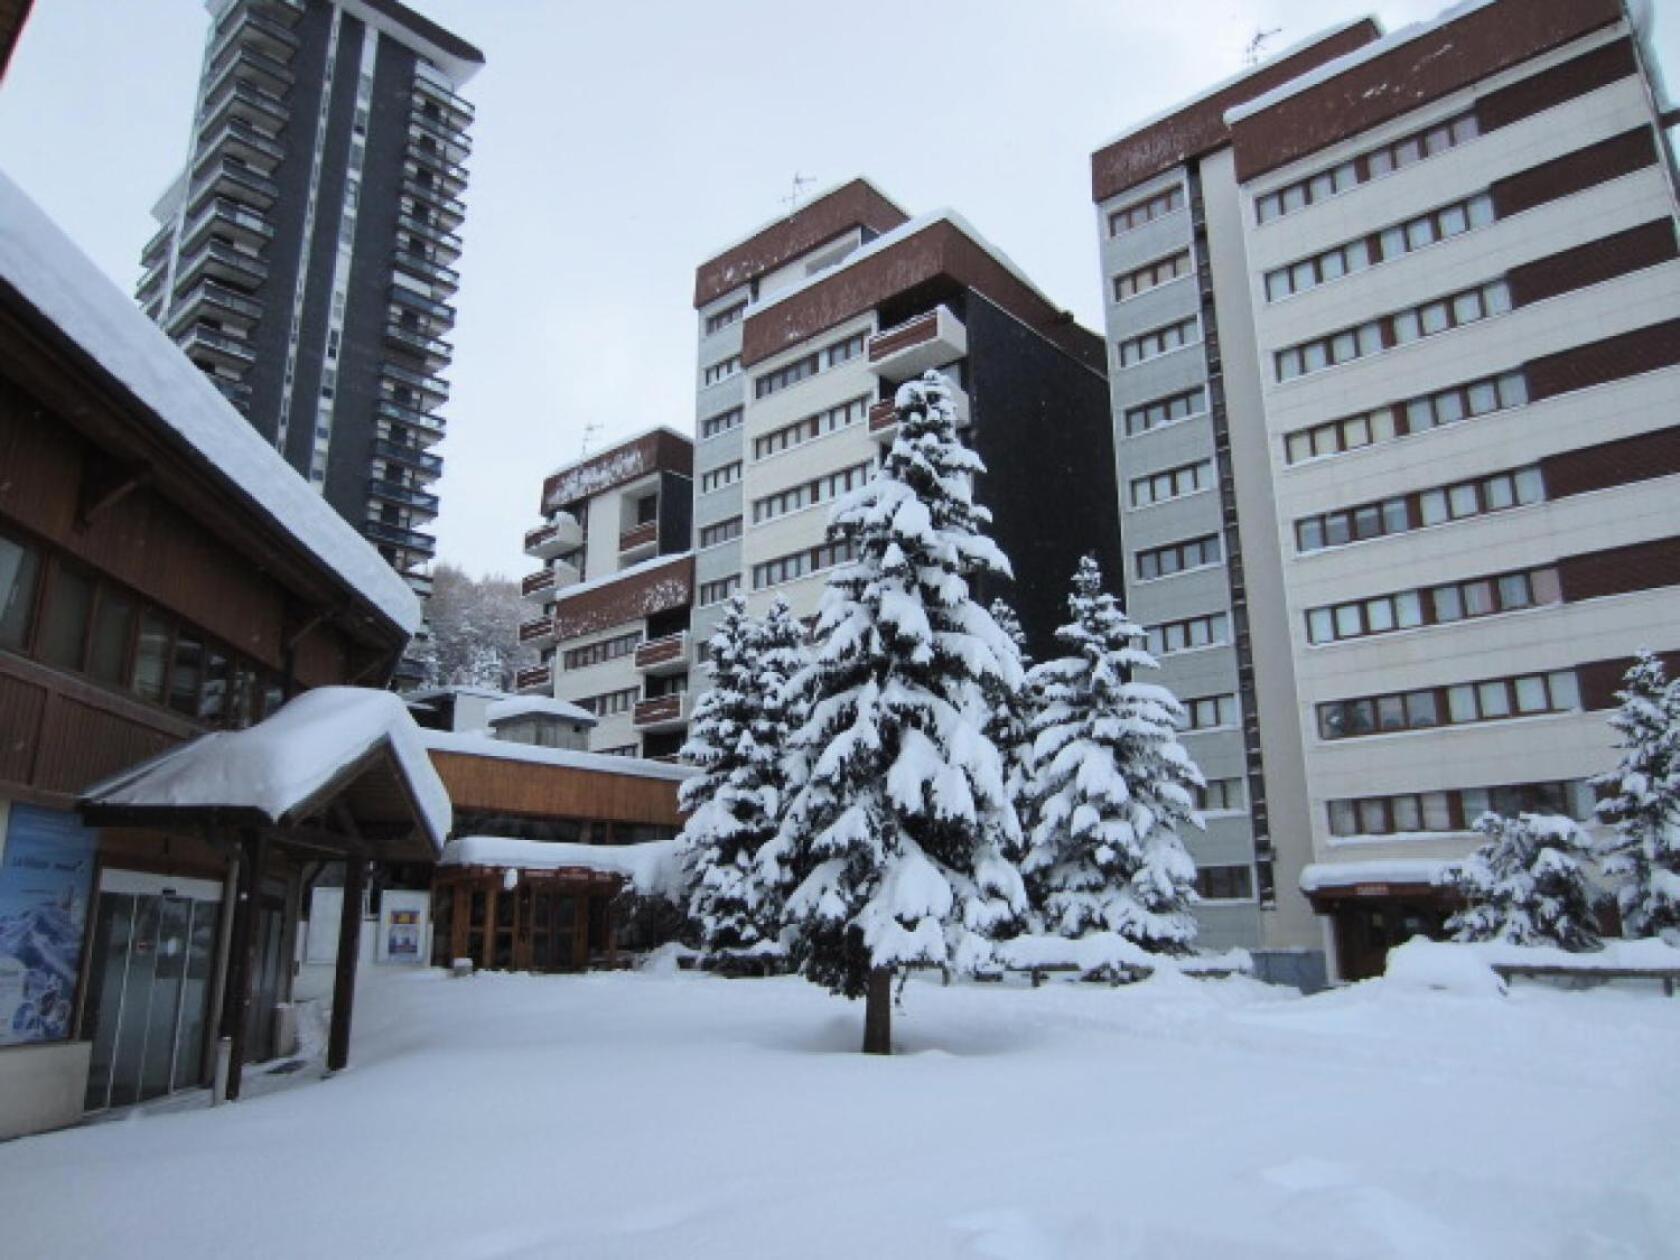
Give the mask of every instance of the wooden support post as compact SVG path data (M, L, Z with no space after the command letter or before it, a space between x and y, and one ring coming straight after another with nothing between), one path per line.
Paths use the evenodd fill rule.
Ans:
M227 972L227 986L222 1006L221 1036L230 1043L226 1090L227 1101L236 1101L240 1095L243 1068L247 1049L247 1033L255 928L262 874L267 848L267 835L253 830L241 834L238 887Z
M891 1055L891 1018L893 970L889 968L876 968L869 973L866 994L865 1029L862 1049L865 1054Z
M368 863L358 855L346 859L344 884L330 1026L327 1065L328 1072L338 1072L348 1065L355 987L362 922L362 903Z

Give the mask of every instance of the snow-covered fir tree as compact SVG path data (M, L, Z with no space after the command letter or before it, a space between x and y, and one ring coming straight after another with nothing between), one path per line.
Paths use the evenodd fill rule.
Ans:
M1029 798L1031 737L1030 728L1036 694L1027 682L1031 663L1023 630L1015 610L1003 598L993 599L989 609L994 620L1015 649L1015 671L1020 676L1015 686L1006 681L1009 675L1002 672L987 677L983 684L988 710L986 734L1004 759L1006 789L1018 819L1024 821ZM1006 850L1017 862L1022 855L1020 846Z
M1043 699L1033 721L1033 808L1027 854L1022 865L1043 931L1076 938L1095 932L1114 932L1152 952L1184 952L1194 943L1195 866L1178 835L1179 827L1203 825L1194 798L1204 779L1176 736L1184 710L1168 689L1135 681L1135 672L1158 667L1142 646L1146 635L1102 587L1101 571L1093 556L1080 560L1069 599L1070 620L1055 636L1070 654L1035 666L1030 680Z
M991 517L971 496L982 462L957 438L949 385L932 371L897 391L897 437L871 482L840 499L830 517L829 538L854 557L833 573L820 608L811 661L797 684L809 707L794 742L808 763L765 864L788 874L788 937L807 977L849 997L867 996L864 1050L890 1054L891 979L896 968L922 964L968 971L989 965L991 939L1016 927L1027 909L1021 879L1005 851L1018 842L1018 827L1005 785L1005 760L987 737L986 678L1018 686L1013 644L970 592L980 575L1008 576L1008 561L984 531Z
M1624 677L1619 709L1608 719L1617 736L1621 755L1617 768L1593 780L1601 795L1597 813L1614 828L1602 849L1604 875L1614 883L1625 935L1648 936L1680 930L1680 680L1668 680L1661 660L1652 652L1642 650Z
M681 841L690 881L689 915L713 959L770 950L775 940L777 913L774 889L760 883L756 859L760 849L777 831L782 802L780 763L788 736L783 694L787 679L799 665L799 628L779 599L763 623L746 616L744 597L735 595L707 645L713 685L697 702L682 756L701 770L680 787L680 803L688 815Z
M1487 812L1475 821L1474 829L1486 839L1473 855L1444 869L1437 883L1458 892L1467 904L1447 921L1446 928L1456 941L1467 942L1496 941L1525 946L1554 946L1575 951L1591 950L1599 946L1583 862L1590 854L1590 843L1573 820L1560 815L1526 813L1513 818Z

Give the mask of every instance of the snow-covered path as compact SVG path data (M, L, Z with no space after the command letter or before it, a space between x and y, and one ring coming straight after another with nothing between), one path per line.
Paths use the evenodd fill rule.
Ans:
M1520 990L1504 1001L1400 990L1379 983L1303 1000L1245 981L1201 983L1168 976L1124 990L1068 985L1036 990L912 985L896 1031L906 1053L885 1061L856 1054L862 1011L798 980L730 981L693 975L480 976L462 982L431 973L366 977L352 1071L330 1082L303 1081L222 1109L148 1115L0 1146L0 1255L50 1257L377 1257L789 1257L1430 1257L1614 1258L1680 1255L1680 1098L1672 1086L1680 1002L1642 993Z

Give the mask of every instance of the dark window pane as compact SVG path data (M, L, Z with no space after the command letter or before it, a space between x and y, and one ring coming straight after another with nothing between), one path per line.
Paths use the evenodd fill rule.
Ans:
M203 665L203 644L184 630L176 641L168 702L171 708L189 716L196 715Z
M200 717L212 723L219 722L227 711L227 692L229 684L229 660L224 654L212 648L207 650L203 684L200 697L198 713Z
M38 648L40 656L50 664L67 669L81 669L83 661L83 649L93 598L93 584L85 574L55 563Z
M125 668L135 609L131 599L109 588L103 588L100 593L89 660L89 672L98 681L120 686L125 680Z
M136 649L133 690L143 698L155 702L163 702L169 656L171 629L169 623L157 614L148 610L143 614Z
M16 540L0 535L0 647L20 651L26 649L39 571L39 557L35 551Z

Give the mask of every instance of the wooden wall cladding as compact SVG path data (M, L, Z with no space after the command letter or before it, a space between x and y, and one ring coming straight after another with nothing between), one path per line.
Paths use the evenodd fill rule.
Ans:
M1612 42L1487 94L1477 101L1477 119L1483 130L1497 130L1635 74L1637 67L1631 40L1623 39Z
M1557 564L1564 601L1571 602L1680 585L1680 537L1670 537L1632 545L1562 558Z
M587 460L552 474L545 480L542 495L542 510L546 512L574 504L579 501L660 471L670 471L692 476L693 443L673 432L659 429L603 452Z
M1601 711L1618 707L1616 692L1621 689L1626 672L1635 663L1632 657L1590 662L1577 667L1577 675L1583 708L1589 711ZM1668 677L1672 679L1680 676L1680 651L1662 651L1657 653L1663 663Z
M653 614L684 606L692 601L694 564L692 554L674 557L667 563L637 572L620 580L610 581L568 597L564 592L556 610L556 633L559 640L566 640L642 619Z
M1536 401L1680 364L1680 320L1672 320L1576 347L1531 361L1523 365L1531 399Z
M1680 473L1680 427L1671 427L1620 440L1577 449L1541 459L1540 465L1548 499L1557 499Z
M1652 130L1648 127L1640 127L1495 182L1490 189L1498 217L1505 218L1587 189L1656 164L1657 152Z
M1677 249L1674 220L1665 217L1511 269L1506 276L1513 304L1519 307L1575 291L1672 260L1680 253Z
M671 826L680 826L683 818L677 806L678 781L532 762L433 750L430 755L457 812L474 811Z

